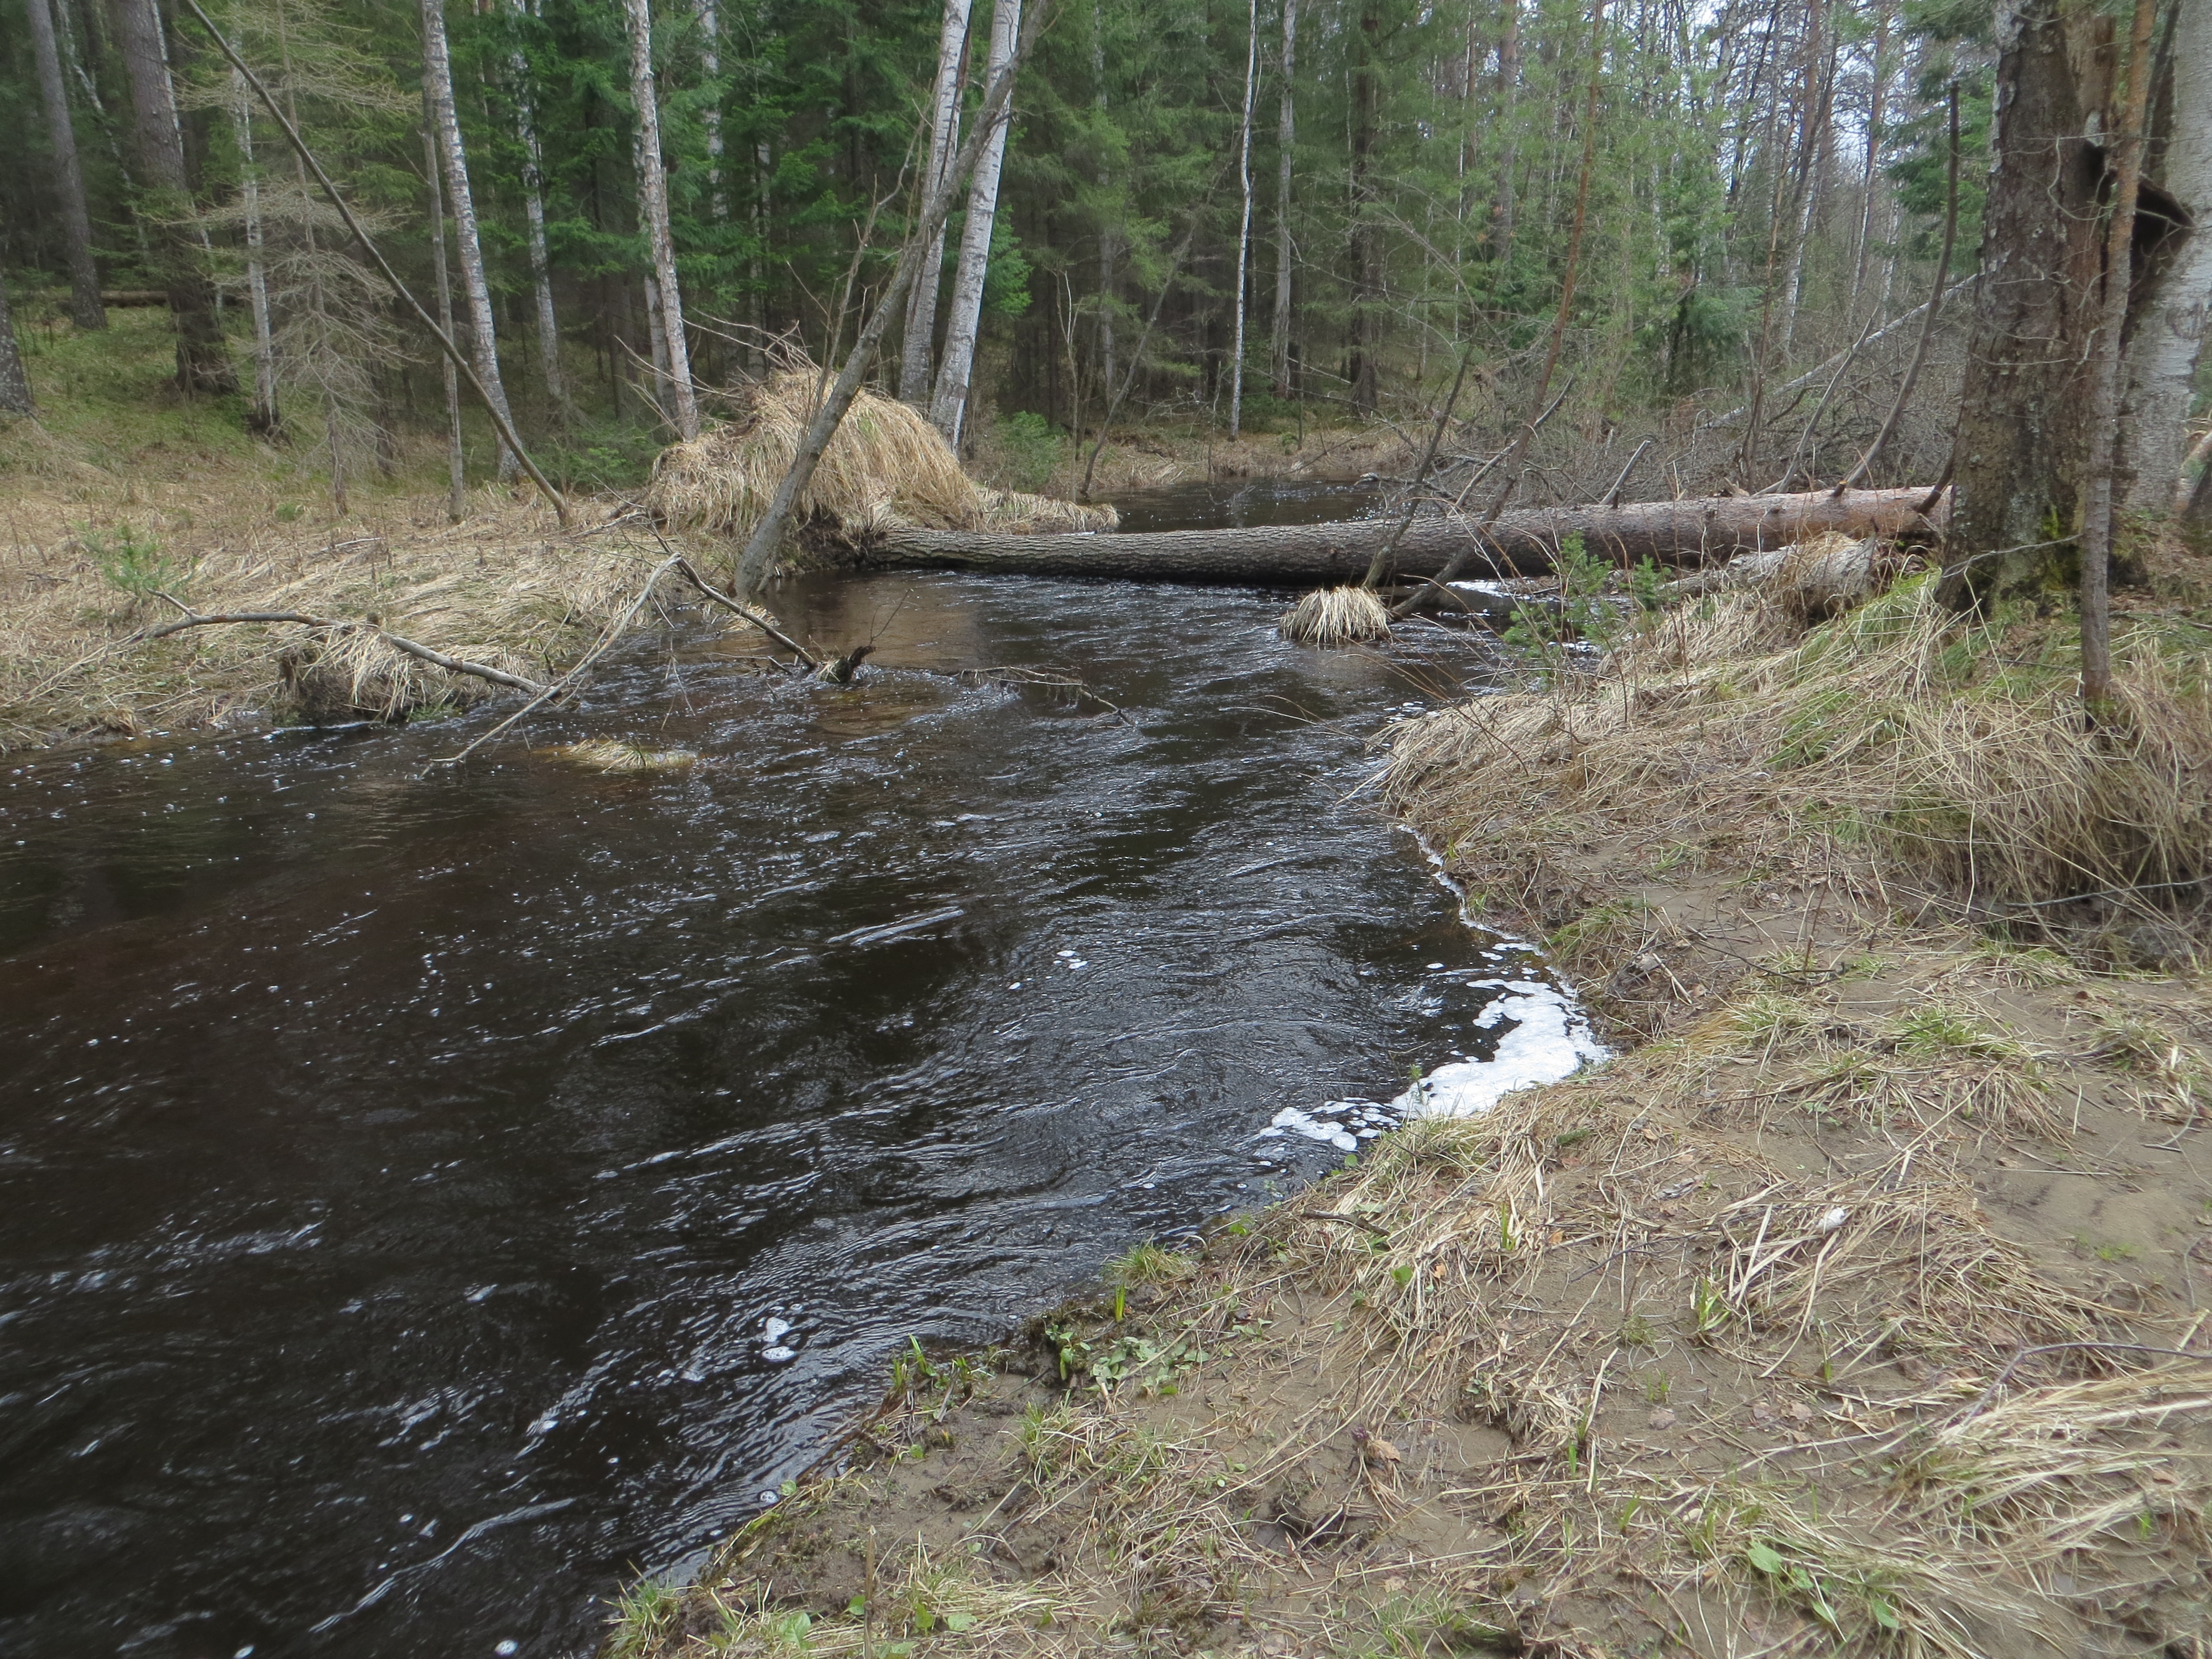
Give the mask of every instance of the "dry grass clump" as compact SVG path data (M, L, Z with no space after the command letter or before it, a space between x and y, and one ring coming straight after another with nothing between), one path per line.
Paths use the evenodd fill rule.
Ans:
M1322 646L1346 645L1389 638L1390 632L1389 610L1376 593L1360 586L1342 586L1308 592L1278 619L1281 635L1292 641Z
M427 502L419 518L402 501L335 529L240 505L223 515L143 504L125 521L70 498L25 500L14 567L0 569L0 750L49 743L72 733L188 729L265 713L319 722L423 718L510 692L399 653L383 635L388 629L453 657L543 681L581 653L637 592L660 555L625 535L618 520L564 532L541 505L480 491L464 525L450 527ZM328 630L283 623L194 628L153 641L135 636L179 617L164 594L202 614L276 610L348 623Z
M834 434L797 509L800 521L826 520L849 536L895 521L941 530L1067 531L1111 528L1117 520L1111 507L1088 507L1024 493L983 489L967 476L951 447L924 416L903 404L863 389ZM819 369L803 365L775 372L757 387L738 417L667 449L657 463L645 500L656 516L669 525L739 538L750 535L797 451L823 385Z
M1832 855L1857 846L1888 854L1884 874L1993 914L2033 913L2078 895L2138 896L2147 907L2189 891L2212 872L2212 634L2182 623L2124 628L2118 647L2119 710L2112 723L2092 730L2079 711L2074 661L2061 629L2033 622L2000 629L1960 617L1936 597L1933 578L1917 579L1800 638L1793 616L1758 592L1732 592L1668 613L1616 651L1598 672L1446 709L1393 728L1383 788L1392 805L1443 833L1472 865L1507 867L1541 882L1541 856L1514 827L1565 811L1591 825L1695 840L1714 830L1762 839L1768 856L1815 840Z

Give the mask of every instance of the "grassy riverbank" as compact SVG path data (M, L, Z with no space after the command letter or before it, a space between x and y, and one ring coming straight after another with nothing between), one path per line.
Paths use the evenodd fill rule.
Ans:
M1625 1051L1605 1069L1510 1097L1482 1120L1414 1124L1313 1191L1223 1227L1198 1256L1136 1252L1103 1285L994 1354L901 1366L885 1413L852 1441L849 1472L804 1485L722 1547L695 1586L635 1589L609 1638L619 1655L1439 1654L2196 1653L2211 1633L2212 1252L2212 999L2196 966L2203 918L2173 908L2212 860L2212 634L2182 563L2123 617L2124 718L2094 739L2078 732L2063 621L1961 624L1920 580L1812 629L1746 595L1667 614L1620 646L1599 676L1553 673L1397 728L1383 787L1494 918L1546 934Z

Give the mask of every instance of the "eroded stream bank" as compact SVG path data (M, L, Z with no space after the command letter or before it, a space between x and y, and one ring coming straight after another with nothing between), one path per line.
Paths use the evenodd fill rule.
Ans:
M1115 1254L1335 1166L1334 1141L1262 1133L1282 1109L1395 1095L1411 1068L1486 1053L1512 1022L1479 1023L1528 963L1471 936L1411 840L1346 795L1364 774L1363 739L1412 696L1405 665L1283 646L1267 593L905 575L802 583L786 609L825 641L875 637L882 669L858 690L769 684L741 661L749 642L683 637L638 655L532 744L607 736L696 751L684 770L605 777L515 746L459 775L423 772L473 726L143 742L21 764L0 777L0 1062L10 1103L0 1179L9 1440L0 1495L0 1646L37 1655L568 1651L590 1640L594 1599L724 1534L881 1383L899 1342L987 1340ZM945 671L1012 663L1073 670L1131 713L1117 721L1055 693L963 686Z

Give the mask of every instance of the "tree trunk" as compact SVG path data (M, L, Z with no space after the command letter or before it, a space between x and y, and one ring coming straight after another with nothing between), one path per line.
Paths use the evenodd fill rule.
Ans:
M631 88L636 119L635 149L639 182L641 216L645 219L665 343L670 399L668 411L680 436L687 441L698 436L700 420L691 373L679 283L672 236L652 50L650 0L624 0L631 58Z
M1363 414L1372 414L1379 398L1379 368L1376 359L1382 336L1382 268L1373 155L1377 137L1378 100L1376 55L1382 23L1376 0L1364 0L1357 21L1352 72L1351 191L1353 280L1351 351L1346 376L1352 408Z
M1009 99L988 131L971 181L954 286L948 313L947 336L930 410L932 421L957 451L967 416L974 362L1003 157L1012 113ZM1023 0L995 0L989 46L988 78L994 79L1013 60Z
M248 430L274 437L282 433L276 380L276 362L265 265L262 258L264 238L259 208L259 174L253 154L250 93L243 76L234 69L231 75L234 130L241 162L241 191L249 299L254 331L254 394L246 418Z
M6 295L4 281L0 281L0 416L33 416L37 411L19 349Z
M2107 160L2092 134L2111 131L2111 21L2051 0L2006 0L1998 15L1996 125L1985 204L1981 265L1954 447L1957 498L1946 563L1972 592L2040 587L2051 574L2051 544L2070 539L2079 529L2087 450L2086 361L2100 313Z
M1473 550L1472 567L1482 578L1545 574L1564 538L1580 534L1591 555L1626 566L1647 556L1662 564L1692 567L1805 540L1831 531L1862 538L1928 531L1942 521L1943 503L1925 520L1917 510L1929 491L1916 489L1682 500L1615 507L1578 507L1506 514L1484 532L1465 520L1422 514L1400 537L1393 558L1401 576L1433 576ZM1011 535L893 528L864 539L858 556L868 566L967 569L993 573L1167 580L1304 584L1357 581L1399 525L1393 520L1149 533Z
M453 97L449 53L441 0L421 0L426 95L430 99L470 317L471 356L477 379L503 419L512 421L499 368L495 324L464 144ZM499 452L498 475L501 483L512 483L520 471L519 459L502 441Z
M970 10L969 0L945 0L936 75L933 90L931 138L927 168L918 189L924 200L942 178L957 147L961 90ZM933 342L943 258L944 230L940 225L926 252L919 276L909 294L902 334L899 396L902 401L921 409L929 398Z
M1098 252L1098 343L1100 368L1098 385L1110 393L1115 381L1116 341L1115 326L1115 228L1109 217L1101 225ZM1108 105L1108 86L1102 0L1094 0L1092 13L1092 67L1094 83L1094 106L1099 114L1099 126L1103 131ZM1103 171L1100 179L1102 191L1110 179ZM1103 441L1106 428L1103 419L1099 431ZM1080 430L1073 434L1079 444Z
M518 42L507 57L518 141L522 152L521 179L526 227L526 243L534 291L541 371L552 419L565 424L574 417L560 359L560 337L551 282L544 205L543 148L536 126L533 82L527 58ZM514 21L518 30L524 15L523 0L511 0Z
M168 70L161 18L154 0L111 0L112 22L130 85L143 183L139 218L151 224L154 251L177 336L177 385L185 394L223 394L236 390L235 376L228 358L213 288L201 262L201 251L188 225L191 195L182 134Z
M26 0L40 82L55 165L55 179L71 282L70 318L76 327L87 330L102 329L107 325L100 294L100 279L93 250L82 179L49 0Z
M1852 327L1857 325L1875 223L1875 206L1881 182L1880 150L1890 66L1887 52L1890 16L1886 3L1878 9L1871 58L1871 81L1862 186L1863 193L1848 318Z
M1279 153L1276 210L1276 265L1271 349L1271 369L1273 395L1282 399L1291 396L1290 365L1294 246L1291 222L1296 129L1295 94L1296 29L1298 0L1283 0L1282 86L1278 126Z
M1241 405L1243 385L1245 325L1247 313L1246 285L1253 201L1250 156L1252 125L1258 66L1257 30L1258 16L1257 0L1248 0L1248 52L1240 136L1239 171L1242 204L1234 288L1234 316L1229 436L1233 440L1241 433Z
M722 125L719 18L716 0L695 0L694 10L702 39L702 67L708 94L702 112L708 171L709 215L717 228L726 224L729 215L724 171L725 146Z
M2121 511L2130 519L2155 519L2168 514L2188 436L2191 398L2212 307L2212 0L2178 0L2170 52L2171 75L2144 165L2147 189L2140 206L2135 240L2137 279L2125 362L2118 471Z
M441 329L451 338L454 327L447 246L447 234L434 131L434 113L426 89L423 139L426 155L437 322ZM451 356L440 354L447 437L448 497L448 522L459 524L465 514L465 456L458 371Z

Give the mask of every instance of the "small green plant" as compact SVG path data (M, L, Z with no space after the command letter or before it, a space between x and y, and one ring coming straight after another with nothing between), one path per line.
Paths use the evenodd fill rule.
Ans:
M1033 411L1022 410L1000 416L995 424L995 437L1006 453L1008 471L1016 489L1030 492L1042 491L1062 461L1063 435L1046 417Z
M672 1625L681 1607L681 1591L664 1582L647 1578L621 1593L616 1600L614 1629L605 1649L612 1659L629 1659L648 1651Z
M177 586L190 575L190 566L165 553L151 532L140 532L126 521L104 532L87 526L77 530L76 538L106 584L137 601Z
M1729 1318L1731 1310L1710 1278L1700 1276L1692 1287L1693 1336L1701 1339L1708 1336Z
M1621 1346L1632 1348L1649 1348L1654 1345L1656 1335L1653 1327L1640 1313L1632 1313L1620 1325L1617 1338Z
M275 511L275 516L279 522L290 523L297 521L303 514L305 509L302 504L295 502L288 502L278 505Z

